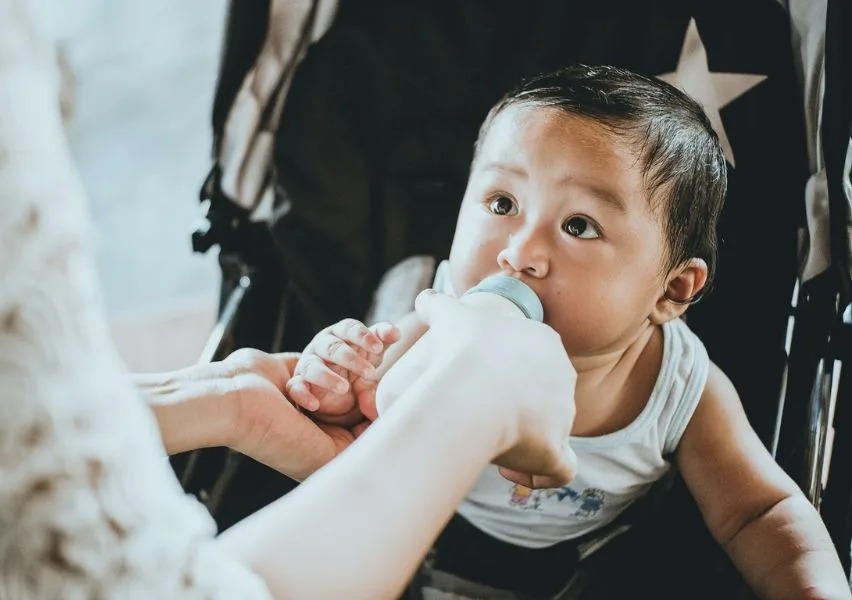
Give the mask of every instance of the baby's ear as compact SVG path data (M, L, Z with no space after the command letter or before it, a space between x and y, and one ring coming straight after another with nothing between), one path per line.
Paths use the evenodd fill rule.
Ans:
M690 303L701 291L707 282L708 270L706 262L699 258L691 258L671 271L667 277L664 291L657 301L651 315L651 321L656 324L661 324L679 317L685 312Z

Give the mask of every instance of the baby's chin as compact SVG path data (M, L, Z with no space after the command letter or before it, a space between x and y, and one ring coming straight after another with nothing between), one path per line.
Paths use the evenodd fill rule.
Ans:
M576 341L576 336L571 335L571 331L565 331L565 328L559 328L551 319L547 318L547 313L545 310L545 317L543 323L555 331L560 337L563 346L570 357L572 353L577 353L581 352L585 349L577 345ZM572 344L571 340L575 340Z

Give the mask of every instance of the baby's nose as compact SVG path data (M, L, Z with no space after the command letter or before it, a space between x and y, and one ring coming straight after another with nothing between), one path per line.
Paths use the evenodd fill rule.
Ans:
M499 267L505 271L525 274L531 277L542 278L546 276L549 270L549 250L548 245L541 235L536 235L534 231L528 234L518 233L510 236L508 244L498 255L497 259Z

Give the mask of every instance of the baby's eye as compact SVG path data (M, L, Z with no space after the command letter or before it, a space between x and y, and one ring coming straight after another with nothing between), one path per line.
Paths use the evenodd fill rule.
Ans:
M493 214L501 216L515 216L518 212L517 206L512 199L504 195L500 195L493 198L489 201L488 206L489 209Z
M571 236L583 239L596 239L602 236L597 226L592 221L584 217L576 216L567 220L563 225L563 230Z

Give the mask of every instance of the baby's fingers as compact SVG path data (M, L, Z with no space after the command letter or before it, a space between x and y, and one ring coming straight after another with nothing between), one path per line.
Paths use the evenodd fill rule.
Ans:
M284 391L288 399L304 409L311 411L317 410L320 406L320 401L312 392L309 385L299 374L291 378L286 382Z
M329 363L343 368L361 377L370 378L375 378L375 369L368 359L360 355L347 341L340 338L331 333L325 333L317 336L312 345L314 355Z
M319 408L320 402L314 393L317 389L339 394L345 393L349 388L349 382L340 375L336 373L319 358L314 355L303 356L297 368L297 374L287 382L285 390L291 395L291 399L308 410L314 411Z
M342 394L349 390L349 381L341 375L337 373L329 366L323 362L322 357L315 355L304 357L297 371L307 383L311 384L316 388L320 388L333 393Z
M383 343L376 334L359 321L352 319L345 319L332 326L329 330L330 334L344 341L354 345L362 349L368 353L380 353L383 349Z

